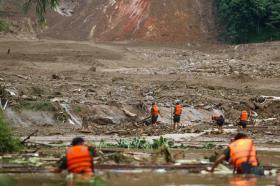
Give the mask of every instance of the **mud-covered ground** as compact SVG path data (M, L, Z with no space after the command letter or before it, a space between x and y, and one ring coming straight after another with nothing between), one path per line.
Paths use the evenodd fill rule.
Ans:
M280 95L280 43L276 42L260 44L229 46L217 45L195 46L191 45L185 46L172 46L143 43L97 43L66 41L38 40L31 41L2 39L0 43L0 66L1 104L5 109L5 113L17 136L23 139L32 133L26 144L30 147L23 151L21 155L2 157L2 163L9 159L8 170L28 170L26 166L34 165L30 172L38 169L46 171L49 167L53 167L73 137L83 135L89 145L93 143L98 147L105 142L114 144L121 139L126 141L138 137L151 141L162 136L172 143L170 152L175 163L184 164L196 163L195 172L200 172L212 163L203 164L205 157L207 161L216 153L221 153L231 138L237 131L236 124L241 110L248 109L252 117L247 132L255 141L261 163L269 169L278 169L279 165L280 137L279 139ZM156 165L167 164L173 166L173 161L169 162L165 159L165 154L160 151L120 150L113 148L112 152L105 148L104 154L98 158L97 164L102 165L107 164L111 165L122 163L133 165ZM154 127L144 125L143 120L149 116L149 109L153 101L157 101L162 112L158 126ZM176 130L172 129L172 109L176 99L181 100L184 107L182 118L182 127ZM222 112L227 120L222 133L218 131L211 121L211 116L214 110ZM18 167L13 164L24 164Z
M241 110L246 109L253 113L257 113L254 124L249 127L249 134L255 138L257 142L275 145L279 144L279 118L280 102L277 97L280 93L280 54L280 46L279 42L246 45L228 46L219 45L195 46L159 46L146 43L139 44L131 43L102 43L98 44L85 42L42 40L26 41L2 39L0 43L0 80L2 88L2 106L8 101L5 112L18 136L26 136L37 130L36 136L49 136L80 135L87 134L91 135L138 136L159 136L164 134L181 133L200 134L209 141L213 141L217 138L226 143L236 131L236 124ZM142 120L149 116L149 109L152 101L157 101L162 111L159 125L155 128L143 124ZM184 106L184 112L182 118L183 127L174 131L171 124L172 108L176 99L181 100ZM222 134L210 130L213 126L210 119L214 109L224 112L226 120L226 131Z

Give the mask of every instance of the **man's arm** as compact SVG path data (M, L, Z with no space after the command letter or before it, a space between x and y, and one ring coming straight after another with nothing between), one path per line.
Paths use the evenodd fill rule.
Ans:
M54 169L50 171L56 173L61 173L62 171L67 169L67 158L65 157L62 158L57 162L58 166Z
M93 146L88 146L89 151L92 157L97 157L98 155L97 151L96 150Z
M214 172L215 168L226 159L226 157L223 153L215 162L212 167L210 171L210 172Z

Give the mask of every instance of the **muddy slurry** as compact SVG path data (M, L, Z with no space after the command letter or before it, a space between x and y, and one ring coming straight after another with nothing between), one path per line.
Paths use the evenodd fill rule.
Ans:
M231 185L235 182L242 181L250 185L272 185L279 167L280 145L279 129L280 91L280 77L279 42L259 44L230 46L168 46L128 43L117 44L68 41L40 40L31 41L2 39L0 43L0 62L1 106L17 136L24 140L28 135L33 134L24 142L28 147L19 155L1 155L0 179L17 186L43 183L61 186L66 179L48 172L63 154L73 137L82 135L90 145L94 145L104 154L96 159L97 175L104 179L107 185L139 185L145 183L145 185ZM252 116L246 131L255 141L261 163L265 166L267 176L263 178L252 178L240 179L232 176L232 171L228 165L222 166L215 175L208 174L205 170L210 167L215 156L223 151L237 130L236 124L242 109L248 110ZM173 129L173 112L175 100L180 100L183 106L182 125L177 130ZM156 126L149 125L150 106L156 100L162 113ZM211 120L212 112L220 112L226 117L223 132L219 132ZM142 3L143 10L152 5ZM40 173L36 177L33 173Z

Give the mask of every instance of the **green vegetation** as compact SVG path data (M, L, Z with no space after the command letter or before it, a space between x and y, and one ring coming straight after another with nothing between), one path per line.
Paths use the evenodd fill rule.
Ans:
M0 110L0 153L4 153L17 151L20 149L21 145L18 139L14 137L10 128L9 127L7 122L4 117L4 115Z
M28 11L32 5L33 4L35 4L36 8L36 14L38 21L38 22L42 23L46 22L45 16L48 9L54 9L59 5L59 1L61 0L29 0L24 4L24 8L25 12L29 12Z
M223 25L224 33L223 35L226 41L226 42L237 43L259 42L276 40L280 39L280 0L217 0L218 17L219 17L221 25Z
M207 143L203 144L202 149L210 149L208 150L213 149L217 148L218 147L214 144L209 142L210 143Z
M20 106L19 110L20 109L24 109L36 111L55 111L55 108L51 102L47 100L41 100L43 101L39 100L41 101L21 101Z
M16 182L12 179L11 178L6 176L7 175L0 175L0 185L3 186L15 186L16 184Z
M9 24L4 20L0 20L0 32L8 32L9 30Z
M158 149L162 147L163 146L170 147L170 142L165 138L162 137L162 136L158 139L153 139L153 141L147 141L146 139L142 138L135 138L131 140L126 140L121 139L119 140L115 140L118 142L115 144L107 143L106 144L104 140L101 141L99 145L97 145L99 148L106 147L122 148L137 149Z

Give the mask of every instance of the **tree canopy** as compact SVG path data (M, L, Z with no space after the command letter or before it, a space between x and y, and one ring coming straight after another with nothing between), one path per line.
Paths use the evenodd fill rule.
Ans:
M222 26L224 30L224 35L227 41L237 43L255 42L269 40L275 40L280 39L280 0L217 0L218 17Z

